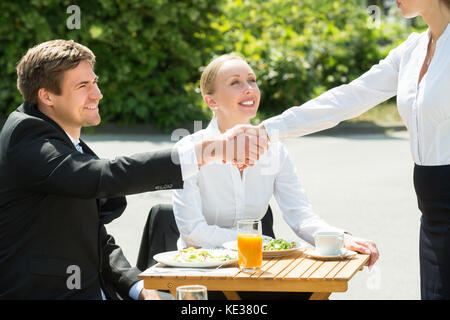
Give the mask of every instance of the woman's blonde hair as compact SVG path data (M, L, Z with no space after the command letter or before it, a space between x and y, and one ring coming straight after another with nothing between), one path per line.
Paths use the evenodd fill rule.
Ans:
M211 61L206 67L203 71L200 80L200 87L202 96L214 94L215 90L215 81L217 77L218 72L223 64L228 61L235 60L239 60L246 61L243 57L233 53L229 53L231 54L226 54L218 57Z

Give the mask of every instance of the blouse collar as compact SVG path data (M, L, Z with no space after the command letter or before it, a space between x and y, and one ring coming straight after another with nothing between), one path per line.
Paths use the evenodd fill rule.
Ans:
M438 44L439 42L450 34L450 23L449 23L437 41ZM427 37L427 40L429 40L431 36L431 32L430 28L428 28L426 33Z
M218 123L218 118L216 117L214 117L206 128L205 130L209 136L215 136L220 135L222 134L219 128Z
M216 136L221 134L221 133L218 126L218 118L216 117L214 117L209 124L206 129L207 132L212 136Z

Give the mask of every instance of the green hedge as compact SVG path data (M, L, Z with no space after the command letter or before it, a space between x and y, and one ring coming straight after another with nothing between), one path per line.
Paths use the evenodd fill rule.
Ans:
M120 0L76 1L81 10L81 30L69 30L66 25L69 15L66 10L73 1L39 0L23 1L0 1L0 108L0 118L5 117L22 102L16 87L15 65L29 47L44 41L57 38L72 39L91 48L97 57L96 73L100 76L100 87L104 96L100 106L103 121L123 123L150 123L166 131L197 119L208 119L210 114L200 97L198 85L202 67L217 55L233 51L244 54L257 74L259 85L263 94L260 117L278 114L288 107L300 104L330 88L354 79L385 55L388 48L380 46L380 42L389 38L400 41L406 37L405 29L397 26L394 31L387 23L377 28L372 27L364 4L359 0L336 1L324 0L198 0L178 1L156 0Z
M358 0L335 1L325 0L255 0L251 1L229 1L220 18L212 24L224 34L224 41L215 46L216 52L237 51L245 55L259 77L259 86L263 94L260 109L260 119L278 114L290 106L301 104L331 88L349 82L363 73L385 56L391 47L406 37L406 29L397 24L387 24L383 16L380 25L375 24L368 13L364 1ZM384 45L390 43L389 47Z
M163 0L135 0L121 1L117 0L81 1L76 2L81 11L81 29L69 30L65 24L70 15L65 11L74 1L29 0L25 1L0 1L0 104L0 116L4 117L21 102L21 97L16 88L15 65L28 48L43 41L59 38L72 39L91 48L97 57L96 72L100 78L99 86L104 96L100 106L103 121L116 121L122 123L145 122L154 124L160 128L167 129L183 122L206 117L205 111L200 108L201 101L192 87L199 76L198 70L209 58L204 49L213 46L210 39L218 32L210 27L210 17L219 13L218 1L212 0L171 1Z

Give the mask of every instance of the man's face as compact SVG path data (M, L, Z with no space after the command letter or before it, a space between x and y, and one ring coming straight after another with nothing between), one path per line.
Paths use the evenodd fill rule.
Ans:
M97 126L101 120L98 108L98 103L103 97L98 87L97 82L98 78L87 61L81 61L78 66L72 69L65 71L61 85L61 95L52 94L52 119L58 123L66 132L73 136L78 136L82 127Z

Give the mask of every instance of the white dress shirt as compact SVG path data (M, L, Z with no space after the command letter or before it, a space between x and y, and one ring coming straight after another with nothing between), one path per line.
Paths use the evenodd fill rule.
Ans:
M236 222L241 219L262 219L268 208L269 201L273 194L282 211L284 219L297 235L312 244L314 233L320 230L343 230L331 227L316 215L313 211L305 193L300 186L295 167L285 148L281 143L271 143L266 152L254 166L244 169L242 177L236 166L218 161L202 166L197 174L184 181L184 189L173 190L173 208L178 228L180 232L180 238L177 244L179 248L198 246L206 248L220 247L225 242L237 239ZM220 135L216 118L212 120L208 127L182 139L176 144L191 143L199 139Z
M429 40L429 30L420 34L414 32L401 45L390 51L389 55L360 77L349 83L332 89L298 107L293 107L287 110L280 115L263 121L271 141L276 141L283 138L305 135L335 126L341 121L356 117L373 107L397 94L397 104L399 113L410 135L410 143L413 159L416 164L430 166L450 164L450 23L436 43L435 53L427 72L419 84L419 75L426 56Z

